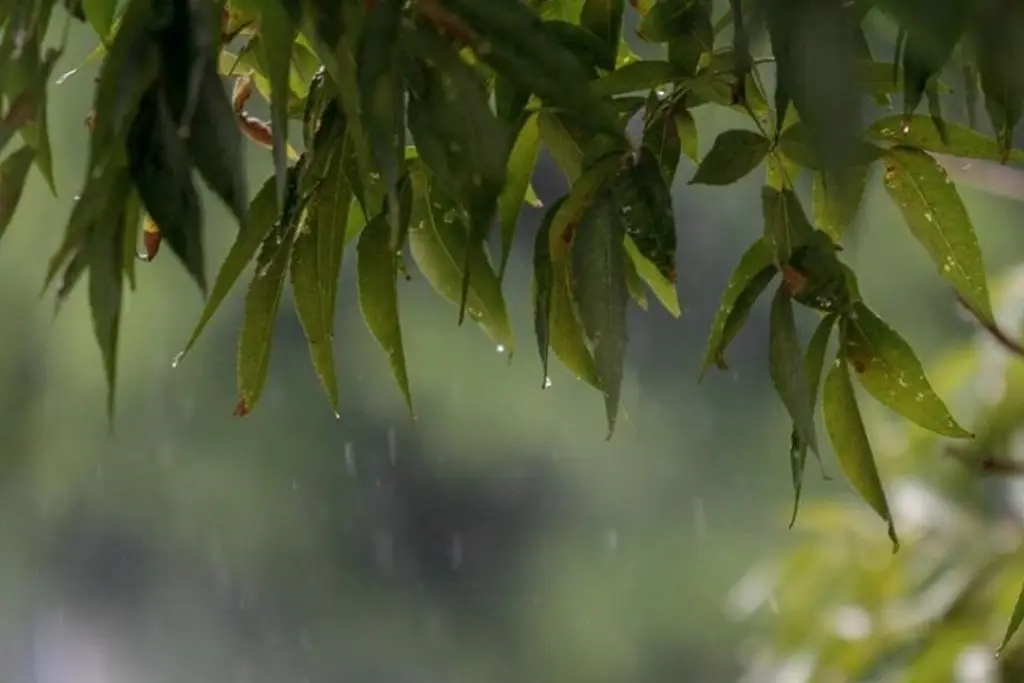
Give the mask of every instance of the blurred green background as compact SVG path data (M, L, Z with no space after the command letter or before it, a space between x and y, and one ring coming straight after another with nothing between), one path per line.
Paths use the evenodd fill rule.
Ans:
M633 315L625 410L628 415L612 442L606 442L601 397L559 370L547 392L533 345L529 293L529 255L539 212L528 209L506 288L518 335L512 363L473 326L456 327L456 310L438 298L417 273L400 291L417 421L410 421L382 354L363 327L355 301L352 263L346 259L335 335L344 408L335 420L308 361L306 344L289 302L281 306L267 391L253 415L234 419L234 357L242 290L240 286L180 367L170 367L198 316L203 301L169 253L139 268L139 289L128 297L121 344L117 420L112 435L105 420L103 377L82 290L55 315L51 294L39 297L46 260L57 245L84 171L88 112L96 70L92 64L50 89L50 121L59 194L55 199L35 173L0 249L0 680L59 683L242 682L570 681L597 682L728 681L740 675L736 649L748 626L731 622L723 608L728 590L762 557L790 542L789 423L771 391L766 366L766 300L728 353L732 369L695 381L706 334L725 283L741 252L762 230L757 176L728 188L688 187L686 160L674 193L680 234L681 321L655 310ZM857 238L846 254L860 276L865 297L928 360L973 334L922 250L913 242L876 178L871 183ZM991 273L1015 264L1023 242L1016 204L965 191ZM207 195L208 268L216 268L235 230L222 207ZM77 65L96 45L88 31L77 26L59 72ZM700 111L701 150L707 151L715 133L742 120ZM537 177L538 194L549 203L564 190L558 173L546 160ZM843 480L824 481L809 467L809 495L851 498ZM248 158L252 188L270 174L269 154L251 146Z

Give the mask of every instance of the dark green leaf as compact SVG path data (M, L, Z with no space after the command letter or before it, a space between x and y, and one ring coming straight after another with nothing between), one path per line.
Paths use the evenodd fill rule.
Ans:
M813 145L813 139L807 126L802 122L798 121L784 130L778 142L778 149L795 163L805 168L823 171L824 167ZM879 158L881 151L877 146L858 140L849 145L848 150L844 152L844 162L841 166L831 169L830 175L841 175L852 166L863 166L871 163Z
M944 278L949 282L974 312L984 320L991 322L993 318L987 282L979 244L969 216L956 188L943 168L928 154L912 148L895 147L886 152L883 160L885 166L884 181L885 189L900 210L911 233L926 250Z
M1024 60L1024 6L1013 0L989 0L978 4L972 41L977 61L978 72L988 114L997 138L1003 162L1009 159L1015 130L1024 112L1024 70L1020 67Z
M907 342L863 303L856 302L851 314L842 321L841 329L842 356L852 365L862 386L880 403L920 426L943 436L960 438L973 436L955 421L948 409L932 388L925 375L922 365Z
M676 113L676 122L682 153L695 162L699 162L698 155L698 133L695 121L691 113L687 110L681 110Z
M292 52L296 36L296 27L279 0L264 0L260 5L260 34L259 48L262 63L266 65L266 76L270 84L271 94L270 112L273 137L272 142L278 206L283 211L287 186L288 105L290 93L290 77Z
M949 121L946 122L947 140L943 141L938 131L929 117L922 115L916 115L906 119L900 116L889 116L875 121L866 129L866 136L872 139L921 150L960 157L998 161L1001 157L1001 151L996 141L971 129ZM1013 150L1008 160L1024 163L1024 152Z
M272 175L264 183L250 203L244 228L239 231L235 241L221 265L206 303L198 321L190 337L176 360L180 360L191 348L209 321L219 308L244 269L248 266L264 241L273 229L278 216L275 191L275 179Z
M556 41L571 51L587 69L589 78L596 77L595 67L610 71L615 68L617 41L615 47L611 47L605 40L586 28L571 22L558 20L548 20L543 23L543 30Z
M669 62L683 73L690 75L696 74L702 56L713 52L714 35L709 3L686 0L690 7L672 23L671 34L668 40L668 52Z
M771 307L769 342L769 372L775 389L792 419L801 440L817 453L818 449L814 425L813 408L799 338L797 334L791 299L784 287L779 286L773 299Z
M566 198L563 196L550 206L537 233L534 243L532 297L535 335L543 373L542 388L547 388L549 381L549 360L551 343L552 303L555 275L551 258L549 233L552 220Z
M626 324L626 306L629 297L626 280L626 259L624 249L625 229L622 223L619 209L611 192L607 189L600 192L586 209L574 234L570 250L570 267L572 296L584 330L592 346L595 367L604 393L609 439L613 435L621 398L621 387L627 339Z
M523 124L508 158L507 173L507 181L498 200L498 210L501 233L501 254L499 270L499 277L503 278L511 251L522 205L531 181L540 151L540 133L537 113L532 113Z
M614 67L614 56L617 52L622 33L622 23L626 0L585 0L580 16L580 25L595 34L605 45L607 50L613 57L611 67L604 67L610 70Z
M766 185L762 189L762 208L766 239L772 250L773 256L777 265L787 263L795 251L802 246L814 231L807 219L799 199L793 190L788 189L778 190Z
M761 134L749 130L736 129L723 132L715 140L711 149L701 162L689 184L728 185L738 181L759 166L771 148L771 142Z
M966 27L968 4L959 0L937 0L924 11L908 10L914 13L900 24L907 34L903 48L902 68L904 76L904 113L910 115L916 110L929 84L946 64Z
M807 236L804 244L795 250L789 262L783 268L783 276L788 290L797 301L806 306L828 313L837 312L845 314L849 312L853 303L860 300L859 288L854 275L837 257L838 247L826 233L816 230Z
M771 246L765 239L760 239L749 247L740 260L729 281L712 324L708 342L700 373L701 379L712 364L723 370L727 368L724 353L729 344L744 325L753 306L777 272L774 262Z
M864 427L860 411L846 365L837 358L825 380L822 399L825 425L842 470L854 488L886 523L894 551L898 549L899 542L883 487L878 473L872 448Z
M399 316L397 292L398 262L400 256L390 243L390 229L385 214L380 214L365 227L359 239L357 264L359 307L368 328L388 356L392 372L404 398L410 414L414 415Z
M657 158L650 148L643 146L636 153L627 156L615 180L614 186L615 201L621 212L621 219L626 233L633 241L641 254L655 265L662 278L673 285L676 281L676 259L677 239L671 195Z
M645 92L685 78L686 74L680 72L667 61L651 60L644 60L627 64L597 79L590 84L591 91L597 96L610 96L638 92Z
M852 226L860 208L865 192L869 168L863 165L849 167L833 174L827 179L823 172L814 173L812 185L812 210L816 226L827 233L834 241L839 242Z
M26 145L7 156L0 165L0 237L2 237L12 220L19 204L35 155L35 150Z
M413 259L432 287L447 300L459 306L461 298L461 287L464 280L468 245L468 228L465 213L437 187L431 172L422 163L410 163L410 173L414 188L413 219L410 226L409 241ZM479 324L493 341L511 353L513 349L513 337L499 281L483 249L472 251L469 266L471 270L470 285L466 304L469 317Z
M669 103L661 104L657 96L653 96L649 99L642 142L643 146L648 149L657 161L663 175L665 184L671 186L679 163L682 151L682 144L674 106Z
M537 123L541 139L550 152L555 161L565 174L569 183L574 183L581 173L584 155L584 151L579 142L567 128L558 114L548 110L542 110L538 113Z

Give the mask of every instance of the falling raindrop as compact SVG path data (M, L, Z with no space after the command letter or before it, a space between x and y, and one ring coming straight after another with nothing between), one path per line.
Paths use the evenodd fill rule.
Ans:
M347 470L350 477L357 478L358 474L355 461L352 443L347 441L344 445L344 456Z

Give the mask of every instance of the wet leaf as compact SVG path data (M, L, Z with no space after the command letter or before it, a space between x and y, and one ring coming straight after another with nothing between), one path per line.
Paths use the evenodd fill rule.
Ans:
M973 44L981 87L985 97L985 105L1000 148L1000 159L1004 162L1010 158L1014 137L1014 132L1024 112L1024 74L1020 66L1024 57L1024 7L1013 0L990 0L977 3L978 7L974 15Z
M684 79L687 75L680 72L667 61L655 60L644 60L628 64L616 69L592 82L589 87L596 96L612 96L638 92L646 93L670 83Z
M565 200L564 196L553 203L545 215L534 242L532 295L535 336L543 372L542 388L546 388L549 381L549 362L551 342L551 329L552 317L551 313L555 274L551 258L549 231L554 216Z
M813 228L807 219L796 193L789 189L779 190L765 185L762 189L762 210L765 227L765 237L771 248L776 265L780 266L788 262L796 250L803 245L813 232Z
M846 168L827 177L823 172L815 172L812 183L812 208L815 225L829 235L837 243L848 233L858 214L865 192L869 168L863 164Z
M626 259L623 245L625 234L618 207L610 190L601 190L585 211L575 232L570 249L570 277L572 297L587 337L591 344L597 375L604 393L609 439L613 435L621 398L621 388L627 339L626 322L626 306L629 297L626 280Z
M431 173L423 164L410 162L410 173L414 188L413 216L409 233L409 243L414 261L429 283L442 297L459 306L468 244L467 216L437 186ZM503 346L511 353L513 349L513 337L499 281L483 250L475 250L469 263L471 273L467 302L467 312L470 318L479 324L495 343Z
M811 337L803 359L812 416L817 402L817 397L824 366L825 357L832 332L838 319L837 314L829 314L822 318ZM801 430L794 424L791 436L790 458L792 481L794 490L794 505L789 525L791 529L795 523L800 504L804 475L809 444L801 435ZM820 465L821 461L820 451L815 453Z
M540 148L540 134L537 113L531 113L520 129L516 140L508 157L507 174L507 181L498 200L498 211L501 234L501 254L499 270L499 277L503 278L513 244L521 208L526 196L538 159Z
M761 239L750 246L741 258L729 281L712 324L708 342L700 373L701 380L709 368L714 365L723 370L728 368L724 356L725 350L744 325L754 304L776 274L771 248L766 240Z
M666 311L676 318L681 317L681 311L676 284L668 279L661 273L656 265L641 253L632 239L627 235L625 242L626 253L637 277L648 286Z
M924 428L944 436L961 438L973 436L955 421L948 409L932 388L915 353L906 341L862 302L856 302L852 312L841 324L841 356L855 369L859 382L876 400L900 415Z
M8 155L0 165L0 237L2 237L12 220L17 209L31 168L35 157L35 150L26 145Z
M976 314L986 321L993 321L988 287L979 244L969 216L956 188L943 168L926 153L911 148L896 147L886 152L883 161L885 166L884 181L885 189L900 210L907 225L915 239L924 247L944 278L948 281Z
M1022 589L1015 603L1011 617L1000 645L998 651L1001 654L1024 622L1024 586Z
M809 384L805 371L804 360L796 328L791 299L781 285L773 298L771 308L769 342L769 373L774 387L793 421L801 440L817 453L818 449L814 425L813 407L809 391Z
M888 142L904 147L915 148L920 150L966 158L998 161L1001 157L1001 151L997 142L993 139L966 127L950 121L946 122L946 138L944 142L930 117L922 115L916 115L907 119L900 116L889 116L875 121L867 128L865 133L868 138L883 142ZM1024 163L1024 151L1012 150L1009 160Z
M761 134L751 131L739 129L733 129L721 133L714 142L711 149L701 162L689 184L727 185L737 182L759 166L771 148L771 142Z
M359 306L367 327L388 356L393 375L403 395L410 415L414 414L399 315L397 286L399 253L390 244L391 227L387 222L385 214L379 214L362 230L358 246L357 275Z
M179 360L190 350L209 321L217 311L243 271L254 258L261 245L272 230L278 217L275 189L275 179L272 175L264 183L250 203L244 228L239 231L233 244L221 265L199 319L190 337L179 355Z
M825 425L843 472L856 491L886 523L894 552L899 549L899 542L883 487L878 472L872 448L864 427L860 411L846 365L837 358L825 380L822 399Z
M783 279L787 289L796 301L806 306L828 313L836 312L844 314L849 313L854 302L860 300L859 286L851 270L840 261L837 255L839 248L825 232L815 230L807 238L804 244L794 252L789 262L783 266Z
M620 219L624 226L626 234L645 258L655 265L662 279L673 285L676 281L676 262L677 240L671 194L657 157L648 147L643 146L634 153L626 156L613 184L616 205L621 213Z

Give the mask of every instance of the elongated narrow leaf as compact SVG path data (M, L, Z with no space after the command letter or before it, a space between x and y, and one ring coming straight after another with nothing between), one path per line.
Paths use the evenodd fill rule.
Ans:
M628 235L645 258L655 265L662 279L674 285L676 281L676 262L677 238L672 199L668 185L657 158L650 148L643 146L634 153L626 156L613 184L614 198L621 211L621 220Z
M0 238L4 235L12 220L19 204L36 152L30 147L26 145L7 156L0 165Z
M414 416L409 379L406 364L399 314L397 290L398 264L399 254L390 244L390 227L384 214L380 214L363 229L357 249L358 255L357 265L359 306L367 327L388 356L393 375L402 393L410 414Z
M266 74L271 90L270 112L271 116L273 156L274 160L278 208L283 210L287 186L288 105L290 90L290 75L292 51L296 36L296 28L280 1L267 0L259 4L261 8L259 47L262 52L262 61L266 66Z
M221 265L204 308L192 333L178 357L178 361L191 349L209 321L217 311L245 268L249 265L267 236L273 228L278 215L275 191L275 179L272 175L266 181L250 203L245 228L239 231L235 241Z
M509 155L507 169L507 181L498 200L498 210L501 234L501 254L499 270L499 277L503 278L511 251L522 205L531 181L540 151L540 134L537 114L533 113L525 121L519 131L518 136Z
M791 299L783 287L778 287L771 306L769 341L769 373L776 391L781 399L795 425L800 438L817 454L818 449L809 384L805 371L804 360L796 328Z
M650 98L647 109L642 144L655 158L663 175L665 184L670 187L675 176L682 152L682 143L676 114L673 106L658 106L658 100L655 96Z
M650 289L666 311L676 318L682 315L676 284L666 278L655 264L640 252L632 238L627 235L625 242L626 253L637 277Z
M600 96L611 96L637 92L645 93L669 83L683 79L686 75L680 72L667 61L655 60L644 60L622 66L592 82L590 87L593 93Z
M554 216L550 230L550 250L553 260L558 261L565 255L572 240L575 228L579 223L586 208L591 204L598 192L612 180L620 168L620 159L615 156L608 156L589 169L573 183L569 194Z
M865 134L868 138L882 142L886 142L930 152L966 158L999 161L1002 153L996 140L951 121L946 122L946 140L943 139L930 117L918 114L908 118L897 115L893 115L876 120L866 129ZM1024 162L1024 152L1014 149L1009 156L1009 161Z
M710 367L714 365L721 369L727 369L724 353L729 344L733 340L745 323L753 306L777 272L773 262L772 251L768 243L763 238L750 246L741 258L729 281L712 324L708 342L700 373L701 380Z
M771 147L771 142L761 134L749 130L736 129L723 132L716 139L711 149L701 162L690 184L729 185L743 178L761 164Z
M999 653L1003 652L1024 621L1024 585L1016 601L1008 624L998 651Z
M1010 0L990 0L986 2L979 2L975 17L973 44L981 87L985 97L985 105L1000 148L1000 159L1004 162L1010 158L1015 130L1024 112L1024 75L1020 66L1024 57L1024 8L1021 3Z
M595 367L604 392L609 439L613 435L621 399L621 387L627 339L626 322L626 305L629 297L626 280L626 259L624 249L625 229L622 223L619 209L610 190L604 190L598 194L584 213L572 240L570 266L572 295L584 330L592 345Z
M117 359L123 291L124 238L123 233L126 227L122 204L119 208L116 204L113 214L107 216L107 220L98 223L87 244L87 256L89 275L89 303L92 316L94 332L101 351L107 384L107 408L108 419L113 420L117 378Z
M557 113L547 110L540 110L537 121L539 134L544 145L549 151L561 170L565 173L567 179L570 184L574 183L580 175L584 157L584 151L581 145L567 128L561 118Z
M553 203L545 215L534 242L532 293L535 336L543 372L542 388L546 388L550 382L549 363L551 341L552 307L555 273L551 258L549 233L552 220L565 199L564 195Z
M82 0L81 5L84 12L89 23L100 38L105 38L110 33L114 19L115 11L117 4L117 0Z
M859 381L876 400L911 421L938 434L951 437L971 437L970 433L958 424L932 388L924 373L922 365L907 342L863 303L854 303L853 312L841 325L842 354L855 370Z
M900 547L890 510L877 468L872 448L864 427L860 411L846 365L837 358L825 380L822 399L825 425L843 472L858 493L886 523L894 551Z
M771 248L776 265L780 266L788 262L796 250L808 241L813 232L813 228L808 220L798 197L791 189L779 190L765 185L762 189L762 210L765 229L765 237Z
M622 0L585 0L580 16L580 26L590 31L600 39L610 54L614 55L618 50L622 32L622 25L626 2Z
M955 187L942 167L926 153L908 147L895 147L886 153L883 160L885 167L884 181L885 189L900 210L911 233L926 250L944 278L948 281L977 315L990 323L993 319L987 281L978 240L966 209Z
M869 167L862 165L844 168L839 172L831 174L826 180L826 173L818 172L814 174L812 185L812 208L815 225L829 235L834 241L839 242L850 229L858 214L866 188Z
M414 188L413 217L409 233L409 242L414 262L434 289L443 297L459 306L468 244L468 228L464 213L436 187L431 172L420 163L410 163L410 172ZM492 339L511 353L513 348L513 337L499 281L483 250L477 250L468 264L472 270L467 300L467 312L470 318L479 324Z
M804 356L804 366L812 414L817 403L817 397L829 341L838 318L837 314L829 314L822 318L811 337ZM789 527L793 528L799 510L807 455L809 448L808 442L801 436L799 428L794 424L791 436L790 460L792 480L794 491L794 504ZM820 451L815 453L821 466Z
M392 194L397 184L403 155L405 126L403 114L404 90L399 67L402 44L400 37L400 24L404 2L400 0L381 0L368 9L359 39L357 54L357 72L363 127L367 134L371 152L387 193Z

